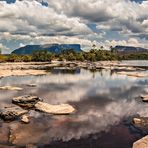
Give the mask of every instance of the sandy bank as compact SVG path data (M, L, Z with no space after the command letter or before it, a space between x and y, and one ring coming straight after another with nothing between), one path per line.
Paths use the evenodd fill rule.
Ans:
M109 61L91 62L77 62L79 61L71 62L61 62L55 61L50 63L44 62L21 62L15 63L17 62L11 63L0 63L0 77L17 76L35 75L43 75L47 74L46 69L50 69L52 67L57 67L59 66L73 68L79 67L80 68L85 68L91 70L91 69L95 70L100 69L114 70L118 72L119 71L129 71L131 72L139 70L144 70L137 66L131 66L120 63L122 62L116 61ZM139 75L135 74L137 75L134 74L134 76L139 77L143 77L143 74L142 76L138 74ZM121 73L124 74L126 73ZM120 72L119 74L121 74ZM127 76L127 73L126 74ZM131 76L131 73L130 74ZM144 76L145 78L145 75Z

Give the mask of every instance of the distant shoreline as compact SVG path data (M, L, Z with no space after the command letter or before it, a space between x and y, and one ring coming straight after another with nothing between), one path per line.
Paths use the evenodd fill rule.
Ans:
M99 50L93 49L88 52L76 52L72 50L63 50L63 52L59 54L51 53L47 51L41 51L43 50L36 51L33 53L29 55L19 55L15 54L5 55L0 54L0 62L50 62L54 60L59 61L79 61L83 62L87 61L89 62L106 61L114 61L131 60L148 60L148 52L137 52L129 53L123 54L125 53L119 53L115 51Z
M0 78L12 76L17 76L38 75L43 75L50 74L50 73L46 71L48 70L55 67L64 67L70 69L82 68L95 71L100 70L111 70L115 72L119 72L119 74L130 74L131 76L131 72L135 74L135 72L140 71L147 70L148 68L148 64L146 65L140 66L142 65L136 65L124 64L123 62L117 61L108 61L90 62L82 62L74 61L76 62L64 61L66 62L60 61L53 61L51 62L14 62L0 63ZM130 72L130 73L126 73L129 72ZM138 74L137 76L139 76ZM146 76L147 78L147 75Z

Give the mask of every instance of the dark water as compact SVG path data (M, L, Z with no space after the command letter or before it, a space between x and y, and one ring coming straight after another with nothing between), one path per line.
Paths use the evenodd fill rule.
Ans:
M0 80L0 86L9 85L23 87L24 91L0 91L0 107L2 107L10 105L12 98L22 95L36 95L44 99L44 101L52 104L67 103L73 105L77 110L76 114L65 116L52 116L34 111L30 111L31 121L29 124L23 124L18 121L7 123L0 121L0 147L7 146L22 147L33 145L40 148L78 148L131 148L134 141L135 141L148 133L135 128L131 123L132 116L148 116L148 104L142 103L139 97L142 94L148 94L148 79L144 78L138 78L119 75L108 70L104 70L96 72L92 72L82 69L71 70L62 68L56 68L51 70L48 75L44 76L7 77ZM36 84L38 87L30 87L26 84Z

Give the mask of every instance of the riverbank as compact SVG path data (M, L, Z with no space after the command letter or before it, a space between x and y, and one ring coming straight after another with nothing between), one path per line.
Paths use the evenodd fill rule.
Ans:
M52 62L23 62L5 63L0 63L0 77L17 76L36 75L46 75L47 73L46 69L47 70L53 67L63 67L71 69L80 68L84 68L90 70L100 70L102 69L113 70L117 72L119 72L119 74L123 74L132 76L143 77L148 77L148 74L144 74L132 73L130 72L142 71L146 70L148 67L148 66L131 65L125 64L121 62L117 61L109 61L91 62L66 62L54 61ZM129 72L131 73L128 73Z

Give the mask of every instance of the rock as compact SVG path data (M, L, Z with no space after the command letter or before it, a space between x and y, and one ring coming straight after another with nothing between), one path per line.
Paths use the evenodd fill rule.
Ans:
M137 141L133 144L133 148L148 148L148 136L145 137Z
M70 114L74 112L75 110L71 105L67 104L56 105L52 105L47 103L41 102L39 102L35 104L35 108L36 110L51 114L60 115Z
M36 84L27 84L27 86L32 87L36 87Z
M21 118L21 121L25 123L29 123L30 121L29 122L29 117L27 115L23 115Z
M16 104L22 107L31 108L33 108L35 104L39 101L41 101L43 100L36 96L24 95L26 96L22 96L15 98L12 99L12 103Z
M9 126L3 122L4 123L0 123L0 143L7 143L9 139L8 137L9 133ZM1 145L0 147L1 148Z
M2 119L8 121L6 120L10 121L8 120L14 120L20 116L28 112L28 111L23 109L19 107L13 106L14 107L9 107L5 108L0 111L0 116Z
M133 120L134 124L139 124L143 121L142 120L138 118L134 118Z
M24 70L22 69L18 70L14 69L15 70L8 69L0 70L0 77L4 77L15 76L27 76L32 75L36 76L41 75L45 75L48 73L44 70L36 70L29 68L31 69Z
M10 86L2 86L4 87L0 87L0 90L14 90L19 91L23 90L23 88Z
M28 144L27 143L26 148L36 148L38 147L32 144Z
M142 101L144 102L148 102L148 95L144 96L145 95L141 95Z
M16 146L8 146L7 144L5 145L0 144L0 148L16 148Z
M49 137L47 136L50 136L51 135L45 132L49 132L47 131L50 130L51 126L50 121L49 121L46 123L39 120L34 120L34 119L28 124L23 124L19 122L13 123L13 122L10 124L9 125L10 132L9 137L9 144L14 145L18 146L16 147L19 148L27 148L27 145L30 144L36 144L41 143L46 141L43 140L44 136L47 137L48 140L49 142Z
M143 78L144 77L148 77L148 74L141 73L131 72L117 72L117 74L125 75L135 77L139 77Z
M141 117L137 118L133 118L133 122L135 126L140 127L148 127L148 118L146 117Z

